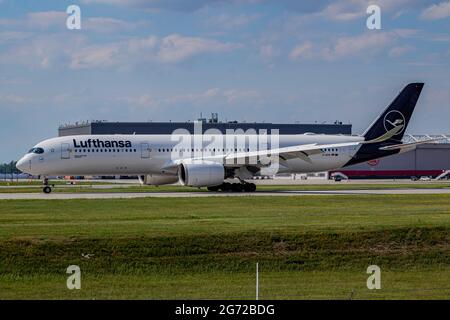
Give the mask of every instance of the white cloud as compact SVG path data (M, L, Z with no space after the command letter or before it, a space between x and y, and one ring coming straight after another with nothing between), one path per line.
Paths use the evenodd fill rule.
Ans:
M271 44L264 44L260 46L260 56L265 62L270 61L276 57L280 54L280 51Z
M390 32L366 32L360 35L354 36L346 36L338 38L330 44L319 43L315 44L310 41L306 41L295 46L291 51L289 55L290 59L294 61L298 61L308 59L320 59L328 61L332 61L349 58L357 58L362 59L376 55L382 52L386 52L391 45L396 43L398 39L404 36L401 35L395 31ZM392 55L397 54L406 52L406 48L400 47L392 51Z
M180 94L176 95L157 98L152 94L146 93L132 97L117 98L116 101L121 103L125 103L134 108L161 108L169 106L184 106L188 105L197 106L208 106L226 103L228 105L235 105L244 101L261 102L262 95L257 90L249 89L230 89L210 88L200 92Z
M12 45L0 53L0 64L15 65L21 65L33 68L45 69L57 66L66 65L70 59L71 54L78 51L84 44L85 40L82 36L74 35L68 36L48 34L37 36L27 41Z
M84 36L72 34L48 34L34 37L29 41L12 45L0 54L0 64L17 64L37 68L66 67L73 69L82 69L102 67L125 67L136 66L143 63L151 63L174 64L184 61L198 55L228 52L242 46L239 44L222 42L208 38L196 37L186 37L178 34L174 34L161 38L154 36L132 38L128 40L118 41L101 44L90 44ZM10 38L18 35L5 34L4 38ZM2 35L0 32L0 42Z
M261 94L256 90L251 90L231 89L233 90L228 90L223 93L223 94L226 98L228 103L233 103L238 101L250 99L253 100L257 99L256 100L261 98Z
M67 14L65 12L55 11L48 11L46 12L37 12L29 13L27 16L26 22L30 28L36 28L47 29L54 26L60 26L65 29L66 25Z
M30 31L43 30L47 30L53 27L55 30L64 31L66 28L66 21L68 16L65 11L45 11L41 12L32 12L21 18L15 19L0 19L0 26L18 29L26 29ZM103 17L98 17L82 18L82 29L91 32L105 33L129 31L149 25L149 21L139 21L133 22L107 17Z
M438 4L434 4L424 10L421 14L421 19L428 20L436 20L443 19L449 17L450 17L450 1L446 1L448 2L442 2Z
M222 4L234 4L251 3L265 2L265 0L82 0L83 3L92 4L90 3L104 4L129 7L131 6L153 11L158 10L166 10L183 11L190 12L195 11L208 6Z
M402 38L410 38L416 36L420 34L420 30L416 29L396 29L392 31L394 34Z
M384 49L393 42L396 40L396 34L389 32L369 32L358 36L348 37L340 37L333 46L322 50L322 54L325 59L331 60L355 56L370 56Z
M312 56L312 52L313 46L311 42L306 42L298 45L293 48L289 55L292 60L296 60L304 58L311 58Z
M144 63L142 62L172 64L181 62L198 55L209 53L220 53L229 51L239 47L237 44L225 43L210 39L197 37L185 37L178 34L174 34L161 38L150 36L141 38L137 37L125 41L85 47L76 52L71 55L71 67L75 69L97 67L123 66Z
M214 16L207 19L206 24L211 27L218 28L224 30L229 30L240 29L246 26L257 19L261 16L258 14L244 14L232 15L223 13L217 16Z
M225 43L215 40L196 37L186 37L176 34L172 34L162 39L158 54L159 60L164 63L176 63L196 55L204 53L225 52L230 51L240 46L238 45L229 43Z
M318 14L331 19L340 21L344 21L353 20L365 16L366 12L363 1L354 0L352 1L337 1L326 6L323 11Z
M110 44L106 45L98 45L85 47L73 53L71 59L70 68L75 69L80 69L100 67L106 67L113 66L119 63L119 55L120 49L119 45L115 44Z
M402 56L405 54L414 50L414 47L406 45L407 46L396 46L389 50L389 53L388 53L391 58L397 58Z
M309 1L301 1L294 0L285 2L288 8L292 8L296 11L301 13L301 20L308 19L314 20L318 18L324 18L328 20L341 21L349 21L363 18L367 16L366 10L369 5L374 4L379 5L383 13L389 13L397 11L402 11L406 7L411 7L414 5L421 5L422 2L426 3L426 0L379 0L375 1L369 0L339 0Z
M32 12L23 17L15 19L0 19L0 26L7 28L26 29L30 29L30 31L34 31L37 29L41 30L45 30L51 27L59 25L64 29L66 25L67 13L60 11L45 11L43 12Z
M159 38L155 36L151 35L150 36L142 38L136 37L129 40L127 45L128 49L129 52L135 54L141 54L146 51L152 51L156 50L159 42Z
M333 53L338 56L343 56L352 55L363 51L376 49L378 47L383 47L392 40L392 36L387 33L367 33L362 35L354 37L344 37L339 39L333 49Z
M149 23L143 21L139 22L130 22L118 19L107 17L94 17L83 20L82 30L83 29L87 31L92 31L102 33L108 33L117 32L130 31L144 26Z

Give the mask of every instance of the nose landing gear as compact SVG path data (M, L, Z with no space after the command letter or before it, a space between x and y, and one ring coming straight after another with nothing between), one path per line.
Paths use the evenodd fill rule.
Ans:
M44 177L43 184L44 185L42 191L43 189L43 192L47 194L51 193L52 189L53 188L49 185L48 178L46 177Z

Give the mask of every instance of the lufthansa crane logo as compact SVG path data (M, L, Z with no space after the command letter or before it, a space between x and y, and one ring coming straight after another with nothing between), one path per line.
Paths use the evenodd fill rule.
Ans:
M402 128L398 131L397 135L404 131L405 125L405 119L404 115L400 112L396 110L392 110L385 115L384 120L384 127L387 132L391 130L400 126Z

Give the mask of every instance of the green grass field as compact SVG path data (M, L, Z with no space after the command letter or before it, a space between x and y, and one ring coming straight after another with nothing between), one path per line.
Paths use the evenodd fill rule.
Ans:
M411 196L361 195L349 196L163 198L87 200L0 200L0 298L85 299L165 299L174 298L255 299L255 263L260 265L260 299L448 299L450 295L450 195L417 195ZM373 263L381 267L382 273L382 290L368 290L366 286L366 268ZM79 265L82 272L82 290L66 289L66 268L71 264Z

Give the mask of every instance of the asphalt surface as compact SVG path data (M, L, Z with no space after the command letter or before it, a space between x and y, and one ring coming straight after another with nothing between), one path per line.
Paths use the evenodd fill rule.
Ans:
M162 197L181 197L186 198L190 197L239 196L243 197L268 196L298 196L313 195L317 196L332 195L369 195L373 194L394 195L407 195L430 194L450 194L450 189L390 189L368 190L350 190L305 191L287 191L269 192L259 191L252 193L218 192L204 192L200 191L186 192L161 192L135 193L131 192L115 193L103 193L99 192L93 193L53 193L49 194L39 193L0 193L0 200L29 199L106 199L129 198Z

